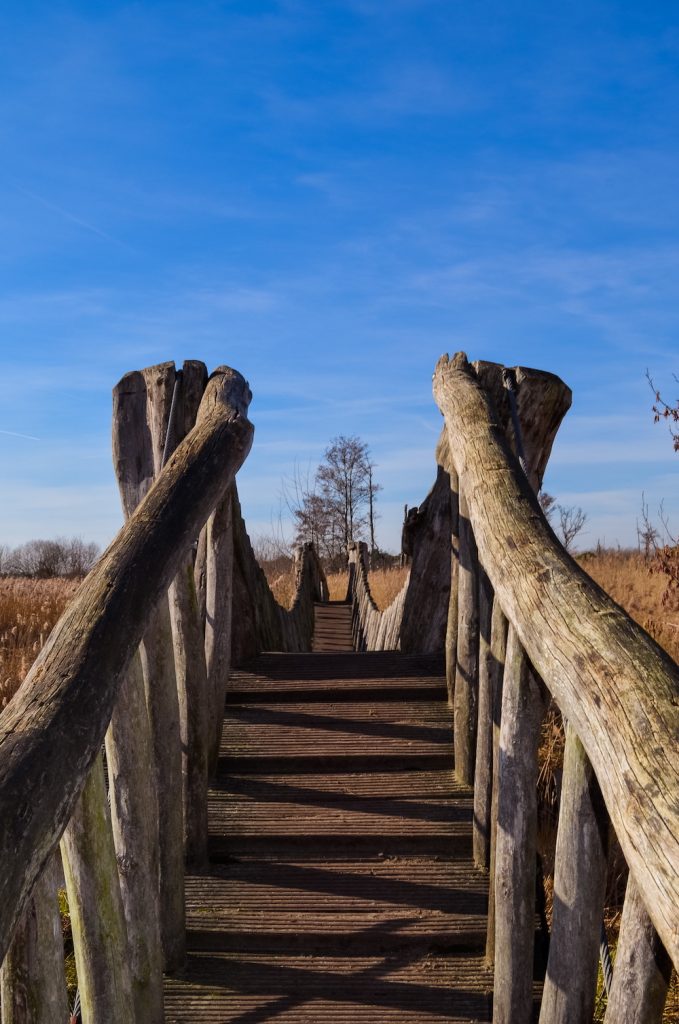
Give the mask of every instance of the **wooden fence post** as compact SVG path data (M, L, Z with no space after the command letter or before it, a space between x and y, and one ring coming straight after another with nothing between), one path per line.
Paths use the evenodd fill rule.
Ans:
M205 654L207 667L208 751L208 765L211 773L216 770L223 726L225 693L231 666L231 652L234 550L233 545L233 492L230 488L208 522L206 532L205 598L206 602L205 629Z
M493 654L491 640L493 601L493 591L485 571L479 565L479 647L478 702L474 792L473 835L473 855L476 866L482 870L488 869L490 861L490 850L493 750Z
M500 736L498 817L497 824L495 876L495 968L493 1024L529 1024L532 1015L533 954L534 950L537 823L537 750L545 703L541 684L533 672L514 628L510 626L507 641Z
M490 669L491 673L492 723L492 776L490 822L489 878L488 919L486 947L486 959L489 964L494 964L495 948L495 885L497 824L499 797L499 775L500 731L503 685L508 629L508 623L496 597L494 597L491 624L491 656Z
M208 744L207 673L204 642L204 627L200 615L194 575L193 548L184 541L186 561L168 590L178 704L182 783L182 807L184 851L187 862L195 869L203 869L207 864L208 821L207 802L208 780ZM178 373L173 388L174 409L171 422L159 423L165 438L163 458L167 459L193 427L207 381L207 371L204 363L195 360L184 362L180 377Z
M457 655L454 704L454 762L456 775L461 782L473 786L476 740L478 693L479 624L478 591L478 556L464 492L460 487L459 496L459 554Z
M64 966L64 947L61 923L57 901L57 883L56 858L52 856L35 886L33 893L15 930L10 947L0 970L0 1004L2 1008L2 1024L66 1024L69 1011Z
M448 611L445 646L446 670L446 682L448 694L448 703L450 707L454 707L455 680L457 667L458 603L459 571L459 486L457 472L450 465L449 470L451 488L450 492L451 508L451 582Z
M117 869L111 822L107 800L102 759L100 755L95 761L61 841L62 854L73 934L77 975L81 1001L83 1024L127 1024L135 1020L126 926Z
M131 853L140 844L135 859L144 857L152 841L158 851L158 910L164 965L169 971L178 968L184 960L185 939L183 826L181 801L176 798L181 789L181 761L177 689L168 598L165 594L153 610L140 650L153 766L152 779L156 795L157 814L150 813L134 824L124 810L115 817L126 837L118 840ZM162 419L159 425L158 396L152 410L148 397L148 379L158 375L165 391L174 386L174 363L144 371L127 373L113 391L113 458L125 516L129 518L153 484L156 473L152 423L157 422L156 432L162 431ZM149 774L146 766L129 757L123 749L118 759L120 771L127 773L129 790L138 792L147 783L139 777L141 773ZM146 723L117 716L109 743L125 745L134 741L129 734L136 729L146 729ZM148 926L148 940L153 936L153 909L147 904L149 893L136 889L143 906L127 906L127 916L138 920L142 929ZM157 832L154 839L149 832L154 827ZM125 896L132 899L132 893L126 891ZM169 416L169 403L164 402ZM162 449L157 458L162 462Z
M162 954L159 905L158 807L155 775L149 770L152 760L152 746L140 656L137 651L122 682L106 737L106 753L112 826L119 880L127 932L132 991L136 1021L160 1024L164 1021L163 1002Z
M608 817L595 774L573 727L569 723L566 728L566 741L555 860L554 895L550 948L540 1014L540 1024L590 1024L594 1010L599 954L599 934L604 904L608 851Z
M605 1024L661 1024L672 970L672 962L651 921L634 878L630 873L626 891L612 984L605 1017Z
M228 366L216 369L206 389L195 428L171 457L163 473L83 582L26 676L22 686L0 717L0 864L0 958L5 955L15 927L39 875L69 821L89 773L99 755L121 682L147 628L150 613L182 566L184 551L177 538L197 536L250 451L253 429L246 413L252 396L246 381Z

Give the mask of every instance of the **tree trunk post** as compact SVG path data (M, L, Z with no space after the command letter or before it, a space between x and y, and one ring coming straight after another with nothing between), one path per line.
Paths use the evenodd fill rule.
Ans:
M231 488L208 521L206 535L206 586L205 653L207 668L207 705L208 717L207 728L208 762L210 773L216 771L222 733L226 687L231 666L231 649L234 551L233 544L233 492Z
M185 854L187 863L195 870L203 870L208 864L208 810L207 806L208 784L208 735L207 676L203 630L199 618L192 560L189 558L171 585L169 594L174 648L175 668L178 690L182 776L182 798Z
M478 596L478 556L464 492L460 487L459 498L459 549L457 653L454 704L454 761L456 774L460 782L473 786L474 778L478 699L479 619Z
M661 1024L672 970L672 962L651 921L634 878L630 873L626 891L612 984L605 1017L605 1024Z
M0 958L4 958L14 929L41 871L69 822L90 771L99 755L121 682L147 629L150 614L180 569L186 554L176 539L196 537L243 464L252 444L253 428L246 414L252 396L246 381L233 369L223 366L214 371L206 389L195 428L172 455L163 473L83 582L26 676L23 684L0 718L0 864Z
M458 606L459 566L460 553L459 548L459 487L457 474L451 466L449 470L451 488L450 492L451 508L451 582L445 643L446 681L448 696L448 702L450 709L454 707L455 680L457 667Z
M66 1024L69 1012L64 965L64 946L57 900L57 881L56 862L53 855L35 886L33 893L15 930L10 947L0 970L0 1002L2 1009L2 1024Z
M152 760L152 745L140 656L137 651L122 682L106 737L106 752L112 827L121 893L128 939L129 963L136 1021L163 1024L163 962L160 928L159 889L158 811L155 774L148 770Z
M479 565L479 663L478 718L474 785L473 850L474 862L479 869L487 871L490 861L491 808L493 769L493 677L494 673L491 630L492 626L493 592L485 570Z
M102 758L98 757L93 765L73 814L61 840L62 855L74 941L75 958L81 1002L83 1024L127 1024L135 1019L126 927L105 785Z
M182 786L178 691L173 652L173 641L168 595L163 595L151 616L140 650L152 745L154 776L158 809L159 891L160 928L165 970L176 970L183 964L185 953L184 846L182 802L178 799ZM125 515L129 518L149 489L161 467L175 377L174 363L167 363L125 375L114 390L113 439L114 459ZM135 771L135 766L129 763L128 770Z
M491 624L491 659L490 663L491 679L490 685L492 704L492 774L490 826L489 877L488 917L486 948L486 959L489 964L493 964L495 955L495 890L497 825L499 796L499 768L500 734L504 670L505 666L508 628L508 624L496 597L494 597Z
M566 741L555 860L554 903L549 954L540 1015L540 1024L590 1024L594 1011L599 955L599 936L604 904L608 853L608 817L593 769L572 725L567 724Z
M537 838L537 752L541 725L545 704L541 686L530 666L514 628L509 626L503 688L503 699L500 738L498 816L495 871L495 968L493 1024L527 1024L531 1021L535 919L535 893Z

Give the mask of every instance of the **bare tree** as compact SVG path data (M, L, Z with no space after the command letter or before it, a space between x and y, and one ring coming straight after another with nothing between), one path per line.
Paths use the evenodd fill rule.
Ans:
M556 506L559 516L559 523L564 545L566 550L570 551L574 540L584 527L587 517L585 512L580 507L572 506L567 507L560 504Z
M348 541L363 539L368 534L372 549L376 550L375 529L375 500L380 487L374 480L374 464L371 460L368 445L357 437L341 435L332 439L325 451L323 459L311 480L308 473L305 480L297 469L292 479L284 484L285 499L294 520L296 541L313 541L323 559L330 564L345 560Z
M546 518L550 521L556 509L556 498L544 490L539 492L538 499L540 506Z
M645 496L642 491L641 510L641 522L637 518L637 533L639 550L643 553L644 558L647 560L656 554L660 537L660 531L651 523L648 506L645 500Z

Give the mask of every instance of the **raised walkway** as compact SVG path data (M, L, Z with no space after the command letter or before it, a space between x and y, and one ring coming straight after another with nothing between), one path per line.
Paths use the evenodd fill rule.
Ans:
M392 653L314 653L297 655L268 654L232 677L226 709L219 775L210 800L211 869L208 875L187 878L188 960L184 973L166 981L166 1014L169 1024L253 1024L263 1021L374 1024L490 1021L492 976L483 959L486 925L486 881L471 865L471 790L456 784L452 771L452 732L440 662Z

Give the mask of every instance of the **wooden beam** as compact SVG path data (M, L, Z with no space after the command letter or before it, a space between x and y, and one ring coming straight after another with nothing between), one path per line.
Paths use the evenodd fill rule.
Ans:
M150 614L185 559L185 548L198 533L251 449L253 429L246 416L251 392L241 375L223 366L212 375L203 398L196 426L173 455L161 476L85 580L29 672L22 687L0 716L0 859L0 958L4 956L15 924L39 874L63 832L88 773L100 749L122 678L146 630Z
M434 395L445 417L450 447L468 504L480 557L504 611L515 628L529 658L554 695L564 715L572 722L592 763L617 835L653 922L675 963L679 962L679 767L674 751L679 725L679 670L665 652L589 578L558 542L496 421L488 399L463 354L439 360L434 377Z

